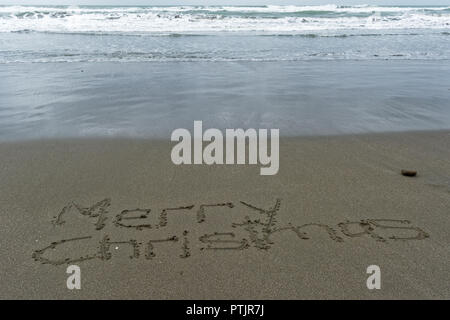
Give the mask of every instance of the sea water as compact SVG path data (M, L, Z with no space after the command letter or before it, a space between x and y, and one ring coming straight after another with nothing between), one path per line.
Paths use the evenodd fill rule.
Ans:
M450 6L395 7L326 5L322 6L165 6L151 7L69 6L0 6L0 140L76 136L135 136L168 138L174 129L192 126L193 120L202 120L205 126L217 128L279 128L281 135L330 134L415 130L450 129Z

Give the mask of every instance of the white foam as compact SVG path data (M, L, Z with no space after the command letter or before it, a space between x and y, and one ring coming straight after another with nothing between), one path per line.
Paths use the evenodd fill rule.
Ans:
M347 12L351 13L378 12L400 12L415 11L419 12L424 10L431 11L438 11L449 10L450 6L432 7L386 7L366 5L352 6L338 6L333 3L328 5L302 6L289 5L289 6L272 5L264 6L164 6L142 7L81 7L77 6L57 7L51 7L45 6L41 7L33 6L0 6L0 13L19 13L36 11L43 12L63 12L82 13L105 12L140 12L144 11L149 12L179 12L194 11L217 12L222 11L229 12L280 13L290 13L314 11L317 12L334 12L343 13Z
M387 7L365 6L341 7L334 5L324 5L322 6L275 6L253 7L234 7L230 6L210 7L183 6L171 7L102 7L50 7L8 6L0 7L0 32L14 32L26 30L40 32L113 32L136 33L148 32L165 33L175 32L179 33L188 32L250 32L254 31L263 32L297 32L327 30L362 29L450 29L450 7ZM311 12L325 12L350 13L346 15L290 15L290 13ZM276 19L266 17L257 13L284 13ZM250 17L234 14L238 12L253 13L257 14ZM368 13L364 16L358 16L353 13ZM230 14L221 14L221 12L230 12Z

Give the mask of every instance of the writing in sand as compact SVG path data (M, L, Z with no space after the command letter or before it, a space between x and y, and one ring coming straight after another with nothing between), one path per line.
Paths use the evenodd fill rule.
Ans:
M168 207L158 210L156 216L151 216L152 209L125 209L113 217L108 216L112 199L106 198L89 207L82 206L75 202L69 202L51 222L56 228L64 225L69 214L78 213L85 217L92 219L96 231L101 233L95 249L86 244L92 243L93 235L82 235L53 242L46 246L33 252L33 258L40 263L55 265L68 264L97 259L105 261L113 258L112 247L125 246L129 249L131 259L136 259L143 255L147 260L151 260L167 246L175 246L179 248L178 258L187 258L191 256L191 232L185 229L177 234L168 226L169 216L173 216L170 221L176 222L175 215L180 214L191 216L195 224L205 224L215 214L224 210L238 210L239 215L243 211L243 218L230 224L227 230L215 230L218 224L211 224L212 231L195 238L198 243L196 254L204 254L208 251L221 251L270 250L275 244L275 240L280 239L277 235L292 233L294 241L305 241L320 236L324 236L334 242L343 243L360 238L368 238L378 242L423 240L429 237L428 233L413 225L407 220L385 219L368 219L338 222L336 226L316 222L296 225L289 223L280 226L276 219L282 210L282 199L276 199L271 207L265 208L257 204L242 201L213 203ZM146 237L146 241L139 241L135 238L123 240L123 231L120 239L111 239L111 235L102 232L110 220L113 227L136 232ZM76 245L80 246L87 252L81 257L68 257L73 251L62 249ZM161 231L168 232L161 237ZM158 230L158 236L152 232ZM154 221L151 225L148 220Z

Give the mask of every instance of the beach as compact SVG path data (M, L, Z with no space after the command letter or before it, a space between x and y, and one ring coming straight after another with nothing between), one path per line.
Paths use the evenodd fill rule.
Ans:
M450 299L450 232L450 45L450 6L375 6L371 5L265 6L3 6L0 12L0 299L446 299ZM249 150L247 159L259 157L259 164L174 164L172 133L191 132L196 160L207 161L196 145L194 123L201 123L205 132L210 129L222 138L228 128L258 131L259 153ZM274 175L261 175L261 133L266 129L280 137ZM69 266L81 270L80 290L71 288ZM380 287L373 287L371 270L379 268Z
M280 144L280 172L275 176L260 176L257 166L239 166L173 165L170 160L170 142L141 139L66 139L0 144L2 163L0 174L1 188L2 298L37 298L206 299L309 299L313 298L360 299L448 299L450 294L448 286L450 182L450 131L315 137L283 138ZM82 289L71 291L66 288L66 267L71 263L81 266ZM379 265L382 275L382 290L368 290L366 268L370 265ZM406 177L399 174L402 169L418 170L417 177ZM271 223L265 219L272 208L276 212ZM261 224L248 224L247 219L258 220ZM302 227L298 234L291 227ZM367 233L367 223L374 229ZM121 219L128 217L139 217L143 219ZM63 239L79 239L62 243ZM56 242L54 249L47 247Z

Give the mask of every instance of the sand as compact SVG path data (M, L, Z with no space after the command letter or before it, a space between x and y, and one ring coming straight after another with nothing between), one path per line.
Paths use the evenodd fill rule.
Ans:
M133 139L70 139L0 143L0 249L0 298L77 299L137 298L154 299L309 299L317 298L355 299L450 299L450 259L450 131L320 137L282 138L280 146L280 172L275 176L259 176L259 166L175 166L170 162L170 142ZM68 263L81 267L81 290L68 290L66 284ZM369 290L366 286L368 265L378 265L381 270L381 290ZM400 174L401 169L418 170L418 177L405 177Z

